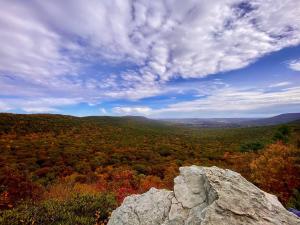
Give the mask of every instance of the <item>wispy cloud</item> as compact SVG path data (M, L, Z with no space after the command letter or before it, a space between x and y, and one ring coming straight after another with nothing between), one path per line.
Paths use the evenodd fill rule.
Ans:
M107 114L107 110L105 108L101 108L99 109L102 115L103 113L104 115Z
M240 89L228 87L219 88L214 89L211 94L206 97L188 101L185 101L165 106L164 108L156 109L147 108L145 113L141 111L140 113L154 117L171 117L175 115L177 117L184 117L187 115L191 115L195 117L213 117L216 115L235 115L236 113L245 114L252 111L257 113L262 112L266 112L271 107L277 107L282 108L293 105L300 107L300 87L286 88L271 92L266 92L262 90L250 89Z
M197 99L192 101L182 102L170 105L165 109L160 110L159 112L177 111L178 112L190 111L207 112L224 111L222 112L234 111L238 111L257 110L266 107L272 106L276 106L292 104L300 104L300 87L296 87L292 88L288 88L284 89L274 92L265 92L262 90L249 89L251 90L244 89L244 90L229 88L225 88L220 90L216 90L216 93L206 98Z
M289 68L296 71L300 71L300 59L295 59L297 60L293 60L288 63Z
M151 108L147 107L140 106L128 107L123 106L119 107L114 107L112 110L113 112L117 114L128 115L147 115L151 112Z
M26 107L26 106L22 108L23 110L24 111L28 113L48 113L50 112L51 113L59 111L55 108L47 107Z
M291 85L291 82L285 81L287 82L281 82L270 85L269 87L273 88L276 87L282 87L286 86Z
M40 98L36 99L28 98L20 98L2 97L1 99L0 106L0 110L5 111L16 109L18 109L28 113L34 113L59 112L59 108L65 106L73 105L81 102L83 100L76 98L56 98L52 97L46 98Z
M11 109L6 103L2 102L0 102L0 111L7 111Z

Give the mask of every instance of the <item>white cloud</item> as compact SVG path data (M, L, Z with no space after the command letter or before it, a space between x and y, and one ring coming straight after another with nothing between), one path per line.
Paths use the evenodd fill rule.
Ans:
M3 73L11 74L36 81L41 81L46 77L74 72L75 66L70 58L64 56L61 52L63 48L68 48L68 42L64 43L61 36L45 24L40 22L40 18L36 15L36 11L22 3L22 1L13 1L9 2L1 1L0 6L3 10L0 16L0 24L1 40L2 46L0 50L0 71Z
M2 97L4 98L1 98L0 106L0 110L3 111L8 111L10 110L17 109L30 113L37 113L56 112L60 112L59 108L62 106L66 106L76 104L81 102L81 99L63 98L40 98L36 99L28 98L8 98Z
M158 118L183 117L215 117L227 115L232 117L236 116L253 114L257 115L282 113L290 110L294 111L300 107L300 86L288 87L283 83L277 83L277 90L273 91L254 88L234 88L225 83L215 85L213 81L210 83L204 83L203 86L206 86L205 95L201 95L202 91L203 91L202 86L196 85L199 89L195 87L194 91L199 92L199 98L197 95L195 100L184 101L176 103L168 104L160 108L155 109L145 106L125 106L112 108L114 113L124 115L135 115L135 114ZM183 91L186 87L181 87Z
M199 116L204 115L213 115L213 113L229 113L244 112L255 111L257 112L263 109L273 107L284 107L288 105L297 105L299 108L300 102L300 87L287 88L273 92L266 92L262 90L248 89L239 89L228 87L221 88L215 89L213 94L205 98L201 98L194 100L171 104L164 108L156 110L151 111L151 115L156 116L168 115L173 114L178 115L186 113L192 113Z
M300 71L300 59L296 59L298 60L293 60L288 63L289 68L296 71Z
M138 106L132 107L128 107L123 106L119 107L115 107L111 110L115 113L125 115L147 115L151 110L151 108L149 107Z
M287 86L293 84L290 82L285 81L287 82L281 82L270 85L269 87L273 88L276 87L282 87Z
M24 109L22 110L28 113L46 113L57 112L58 110L54 108L46 107L25 107L21 109Z
M80 98L84 102L94 104L102 99L113 98L125 98L134 100L157 95L163 92L164 85L174 77L191 78L200 78L212 74L241 68L248 65L264 55L300 43L300 19L300 10L299 1L293 0L255 0L251 1L239 0L226 0L204 1L189 0L183 1L176 0L154 1L140 0L136 1L124 0L98 1L77 0L29 1L13 0L11 1L0 1L1 14L0 19L1 46L0 51L0 94L22 96L33 99L44 99L50 97L76 99ZM85 73L86 69L96 64L120 67L125 63L132 63L136 68L113 73L97 74ZM299 70L298 60L289 64L292 69Z
M3 102L0 102L0 111L7 111L11 109L8 105Z
M105 108L101 108L99 109L102 114L107 114L107 110Z

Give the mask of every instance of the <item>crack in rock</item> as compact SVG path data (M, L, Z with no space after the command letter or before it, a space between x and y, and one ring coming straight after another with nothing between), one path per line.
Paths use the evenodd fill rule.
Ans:
M247 225L300 225L300 219L285 209L278 200L276 196L267 193L261 190L249 182L239 174L230 170L224 170L217 167L206 167L190 166L190 167L180 167L180 175L174 179L174 191L160 190L152 188L146 193L139 195L133 195L126 198L120 207L113 212L108 225Z

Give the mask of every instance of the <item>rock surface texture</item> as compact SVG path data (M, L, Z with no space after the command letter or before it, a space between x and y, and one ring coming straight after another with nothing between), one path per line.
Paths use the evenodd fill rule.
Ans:
M193 166L189 167L181 167L179 176L174 179L174 191L160 190L153 188L141 195L133 195L126 198L120 207L113 212L108 225L244 225L248 224L255 225L296 225L300 225L300 219L285 209L274 195L269 194L261 190L237 173L229 170L225 170L215 167L202 167Z

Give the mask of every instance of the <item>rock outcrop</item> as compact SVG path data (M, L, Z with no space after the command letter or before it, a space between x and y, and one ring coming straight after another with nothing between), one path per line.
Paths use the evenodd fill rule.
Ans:
M244 225L248 224L255 225L296 225L300 225L300 219L285 209L274 195L269 194L261 190L237 173L229 170L225 170L215 167L202 167L193 166L189 167L181 167L179 176L174 179L174 191L160 190L153 188L141 195L133 195L126 198L120 207L113 212L108 225Z

